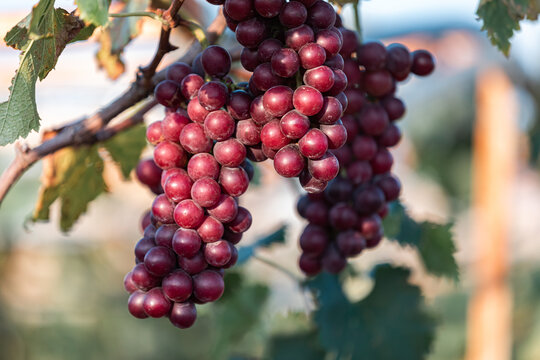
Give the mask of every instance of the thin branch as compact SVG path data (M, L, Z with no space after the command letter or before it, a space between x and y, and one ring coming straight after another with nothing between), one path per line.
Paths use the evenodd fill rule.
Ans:
M126 130L144 121L144 115L156 106L158 103L154 98L143 105L136 113L129 117L115 124L107 126L103 129L99 130L94 136L93 142L89 142L89 144L105 141Z
M167 10L162 15L163 19L169 23L169 27L175 27L177 24L178 19L177 15L184 2L184 0L173 0L171 4Z
M161 62L164 56L169 52L176 49L176 47L169 43L169 39L172 28L162 28L160 34L160 38L157 51L152 60L146 67L140 68L138 76L147 84L144 85L148 86L148 82L151 82L151 78L155 73L157 68Z
M357 2L353 3L353 14L355 22L355 25L359 42L362 43L363 41L363 35L361 21L361 0L357 1Z
M42 158L59 150L66 147L84 144L94 141L97 133L104 130L109 122L123 112L149 96L152 92L156 84L165 79L165 69L154 74L149 81L140 76L127 90L112 102L91 116L67 124L52 138L31 149L16 144L16 157L0 177L0 205L10 189L25 171ZM221 12L208 28L208 39L210 43L214 43L225 29L226 23ZM200 51L200 44L195 41L178 61L190 63ZM110 135L113 137L120 129Z
M163 19L163 17L159 15L154 12L146 11L141 11L137 12L117 13L109 13L108 16L113 18L117 18L138 17L149 17L155 20L159 21L164 25L168 26L169 23Z
M152 60L146 67L140 69L138 76L142 76L143 81L145 82L144 86L148 86L151 78L154 75L157 68L166 54L171 51L177 48L171 44L169 40L172 28L177 25L172 20L177 16L178 12L183 4L184 0L173 0L168 9L162 14L155 14L160 18L165 21L165 22L161 29L157 52Z
M302 287L302 280L296 275L281 265L277 263L272 260L268 259L257 254L254 254L252 257L257 260L273 268L278 270L287 276L291 279L301 287Z

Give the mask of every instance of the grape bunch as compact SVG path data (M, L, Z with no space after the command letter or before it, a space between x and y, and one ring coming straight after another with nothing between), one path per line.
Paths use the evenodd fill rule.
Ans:
M236 39L243 47L240 59L244 68L252 72L248 88L254 98L250 106L249 118L239 122L235 137L247 147L249 158L255 161L262 161L268 158L272 159L276 172L285 177L299 177L301 184L306 191L315 193L323 190L329 181L336 177L339 171L339 162L330 150L339 148L346 142L346 130L340 119L347 105L347 98L343 92L347 86L347 78L343 70L342 53L351 51L357 45L343 35L344 29L333 7L327 2L320 0L285 1L281 0L208 0L213 4L222 5L229 28L235 32Z
M385 46L377 42L360 44L356 33L343 27L340 18L330 4L322 0L209 0L211 4L222 5L228 25L243 48L240 58L243 67L252 73L248 83L235 83L228 75L232 62L229 53L220 46L209 46L195 58L192 64L176 63L168 68L165 79L155 87L155 99L167 109L164 119L147 126L147 139L154 147L153 158L140 161L136 171L137 177L156 194L152 207L142 218L143 236L135 246L136 266L125 276L124 285L129 294L128 309L137 318L168 317L172 324L183 329L192 326L196 318L196 305L218 300L224 292L223 270L235 265L238 255L236 246L251 225L251 212L238 204L238 197L245 193L253 176L253 163L271 159L277 173L286 178L298 177L307 194L300 198L297 205L298 213L309 221L300 238L301 253L299 268L309 277L323 270L336 274L347 265L346 259L378 244L383 237L382 220L388 212L388 203L397 199L401 189L400 181L391 173L393 158L388 149L400 142L401 132L395 123L405 112L405 105L395 94L398 82L405 80L411 73L425 77L434 70L434 60L429 52L422 50L411 52L401 44Z
M383 236L382 220L388 212L388 203L397 199L401 190L401 183L391 172L393 158L388 149L398 144L401 138L401 131L395 123L405 114L405 104L395 96L397 82L405 80L411 73L421 76L429 75L434 70L434 60L430 53L424 50L417 50L412 53L402 44L392 44L387 47L377 42L369 42L358 46L355 51L344 57L344 71L349 81L345 91L349 104L342 121L347 130L346 145L332 151L339 161L341 170L337 178L330 182L322 194L310 194L302 196L297 203L298 213L309 221L298 241L302 250L298 266L308 276L316 275L323 269L332 273L339 273L347 264L346 258L356 256L366 249L372 248L379 244ZM354 38L354 33L348 33L347 37Z
M226 50L218 46L211 46L202 51L200 59L191 66L184 63L175 63L168 68L166 79L155 87L155 99L167 108L165 118L147 126L147 140L154 146L153 159L142 160L136 168L137 177L156 194L151 209L142 219L143 236L135 246L136 266L125 276L124 285L129 294L128 307L131 314L138 318L155 317L168 317L171 323L181 329L192 326L196 318L196 305L218 300L224 292L224 270L234 265L238 257L236 245L251 225L252 219L250 212L238 204L238 197L245 193L253 174L253 166L246 158L246 147L233 137L241 108L235 105L238 97L251 99L245 91L233 90L236 86L227 76L231 66L231 58Z

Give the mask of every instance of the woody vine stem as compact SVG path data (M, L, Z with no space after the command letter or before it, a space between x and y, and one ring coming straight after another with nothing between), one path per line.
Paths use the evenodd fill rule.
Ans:
M128 89L110 103L92 115L69 123L60 128L55 136L32 148L20 142L15 145L16 156L11 163L0 176L0 205L11 188L24 173L34 164L44 157L64 148L73 146L90 145L108 139L138 123L142 122L145 114L156 104L152 101L147 103L133 115L112 126L108 124L127 110L150 96L154 89L155 85L165 78L164 70L157 72L156 71L165 54L177 48L169 43L170 34L173 27L183 24L178 14L184 0L173 0L169 8L159 15L164 20L157 51L148 65L139 69L135 80ZM221 11L209 26L206 35L208 43L214 43L225 29L226 23ZM178 61L191 62L198 52L200 52L201 46L198 41L194 41Z

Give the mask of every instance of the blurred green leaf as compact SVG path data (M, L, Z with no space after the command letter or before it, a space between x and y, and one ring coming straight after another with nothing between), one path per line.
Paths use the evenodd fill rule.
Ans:
M61 205L60 228L64 231L69 231L78 218L86 211L89 203L95 199L102 193L108 191L102 175L104 165L96 146L75 148L69 148L58 151L50 158L44 161L43 180L42 186L32 220L50 220L50 206L59 198Z
M434 336L435 322L432 316L426 312L420 289L408 283L409 270L382 264L375 269L373 290L365 299L351 304L343 292L337 276L323 273L307 284L316 292L319 307L314 314L314 320L319 329L319 336L322 346L335 354L339 358L357 360L363 359L378 360L415 360L424 358L430 349Z
M83 41L86 40L92 36L96 28L96 26L92 24L88 24L69 42L72 43L79 41Z
M221 299L214 304L214 312L216 337L216 341L212 349L214 355L210 358L217 358L219 352L235 343L239 342L250 330L256 326L259 321L269 295L269 290L265 285L259 284L248 284L243 276L239 272L226 273L225 279L226 285L225 292Z
M482 0L479 5L477 12L478 17L483 20L483 25L482 30L486 30L489 37L493 45L497 46L499 50L503 52L505 56L509 56L510 46L510 39L513 37L514 31L520 30L520 22L524 19L537 20L540 7L538 0Z
M279 229L268 235L260 238L252 244L247 246L240 247L238 250L239 254L237 264L240 265L248 261L254 254L257 249L261 247L269 247L277 243L285 243L285 236L287 228L284 224Z
M271 337L268 341L267 348L267 358L273 360L303 360L324 359L326 354L318 342L317 334L314 330L309 332L305 332L289 334L277 334Z
M4 40L7 46L10 46L17 50L21 50L25 46L28 41L28 31L32 17L32 13L30 13L16 25L11 29L7 33L4 38Z
M33 9L31 14L26 17L7 33L4 39L7 45L22 51L20 58L20 65L12 81L8 100L0 104L0 146L16 141L20 137L26 137L30 131L39 129L40 121L35 99L35 85L38 79L43 80L56 64L58 58L67 43L77 35L83 26L82 22L62 9L54 9L54 0L41 0Z
M123 61L121 57L125 47L139 34L139 24L142 18L140 17L124 17L122 18L114 18L109 24L100 34L100 48L96 56L100 67L104 68L110 78L115 79L123 73L125 69ZM124 6L120 13L128 13L146 10L149 4L149 0L127 0Z
M108 24L108 9L110 4L110 0L75 0L75 3L78 7L81 14L82 19L97 26L102 26Z
M405 209L401 203L396 202L390 205L390 212L383 222L385 234L389 239L393 239L404 246L411 246L418 250L427 271L434 275L450 278L456 281L460 278L457 264L454 257L456 250L452 237L451 230L452 224L446 224L442 225L429 222L418 223L408 216Z
M431 274L439 276L448 277L458 281L459 277L459 271L455 259L453 255L456 251L455 245L452 239L450 224L443 225L439 225L427 222L421 223L421 231L422 235L417 245L424 264L426 268Z
M130 172L137 166L141 154L146 145L146 136L145 138L146 128L144 124L139 124L121 133L106 141L103 145L117 164L118 164L125 179L129 179Z

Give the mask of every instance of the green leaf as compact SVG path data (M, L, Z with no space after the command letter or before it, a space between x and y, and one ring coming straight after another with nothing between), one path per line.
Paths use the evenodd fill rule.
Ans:
M13 142L20 137L25 137L33 130L38 130L40 120L35 99L35 85L38 79L43 80L56 64L58 57L68 42L77 35L83 26L82 22L62 9L53 9L53 0L41 0L33 9L31 14L21 21L7 33L5 38L6 44L22 51L20 59L20 65L13 79L8 100L0 104L0 146Z
M89 25L85 25L85 27L69 42L72 43L86 40L92 36L96 28L96 26L92 24L87 24Z
M119 166L125 179L129 179L130 172L137 166L141 154L146 145L146 139L145 135L146 131L144 124L139 124L127 130L104 142L104 146L113 159Z
M309 332L305 332L290 334L277 334L273 336L268 340L267 349L267 358L273 360L303 360L324 359L326 354L318 342L317 334L314 330Z
M417 246L427 271L434 275L452 278L455 282L459 280L459 271L453 255L456 251L454 243L452 240L451 229L451 224L439 225L427 222L423 222L421 226L422 235Z
M387 237L395 240L403 246L410 246L417 249L427 271L433 275L446 277L457 281L459 278L459 272L457 264L454 257L456 250L452 237L451 229L452 225L448 224L441 225L428 222L418 223L407 215L404 207L399 203L395 203L390 205L390 212L383 222L383 226Z
M104 165L96 146L91 147L69 148L58 151L52 157L44 160L43 183L32 220L50 220L50 207L58 198L61 204L60 219L60 228L65 232L70 230L76 221L87 209L89 203L98 197L101 193L106 192L107 188L102 175Z
M259 321L269 295L269 289L265 285L259 284L249 284L241 274L236 272L228 273L225 277L226 286L225 291L220 301L215 303L214 310L216 342L213 346L214 351L220 351L224 348L240 341ZM218 358L218 354L214 354L211 358Z
M501 0L492 0L480 5L477 11L477 15L483 20L482 30L486 30L492 44L496 46L507 56L509 55L510 45L510 38L513 36L514 32L520 29L519 22L521 19L515 17L509 12L509 8Z
M520 30L520 21L526 19L537 20L540 9L540 2L537 0L482 0L479 5L477 12L478 17L483 21L483 25L482 30L486 30L489 37L493 45L497 46L499 50L503 52L505 56L509 56L510 48L510 40L513 36L515 31Z
M4 38L4 40L7 46L10 46L17 50L22 50L28 40L28 31L32 17L32 13L29 14L10 30L8 32Z
M109 32L112 40L112 44L111 51L114 53L121 53L127 44L135 37L139 34L139 29L138 24L142 18L140 17L125 17L123 18L114 18L105 31L105 32ZM129 0L120 13L126 13L142 11L146 10L149 4L149 0Z
M336 276L324 273L307 284L316 292L319 307L314 314L314 320L318 327L320 342L326 350L335 354L337 358L349 359L392 360L415 360L424 358L429 351L434 338L435 320L425 309L424 301L419 288L408 283L409 270L388 265L381 265L376 268L374 278L375 284L370 294L359 302L351 303L346 297Z
M75 0L75 3L78 7L80 11L82 19L97 26L102 26L108 24L108 12L110 1L108 0Z
M121 58L125 47L139 34L139 23L142 17L122 17L112 19L108 26L104 28L100 35L100 48L96 56L100 67L104 68L111 79L117 79L125 70L124 62ZM149 4L149 0L128 0L120 13L128 13L146 10Z
M261 247L269 247L277 243L285 243L285 235L287 227L283 225L274 232L266 236L260 238L251 245L241 247L238 251L239 254L237 264L242 264L248 261L254 254L257 249Z

